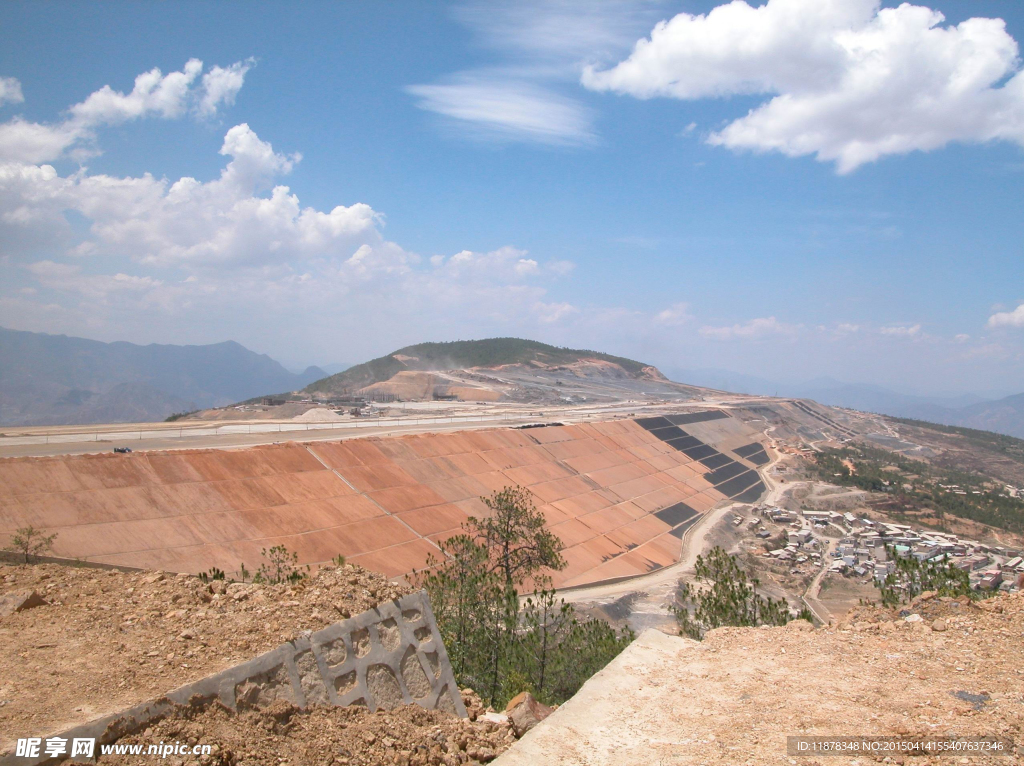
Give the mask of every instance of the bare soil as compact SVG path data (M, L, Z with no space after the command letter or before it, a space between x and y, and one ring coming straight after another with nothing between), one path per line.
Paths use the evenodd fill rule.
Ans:
M866 584L859 579L835 573L829 573L824 576L818 598L818 601L833 615L840 619L862 602L871 602L878 601L880 597L878 589L872 584Z
M34 589L49 603L0 619L0 752L6 751L17 737L43 736L137 704L261 654L309 630L314 631L407 593L412 589L388 581L383 576L352 565L325 568L296 585L206 584L194 576L122 572L44 564L0 567L0 593Z
M166 743L209 744L214 752L205 756L170 757L163 761L156 756L116 755L99 758L101 764L136 766L141 762L164 763L170 766L284 766L289 764L319 766L413 766L487 763L515 742L510 726L481 719L474 721L415 706L406 706L373 714L361 707L345 708L318 706L304 711L280 700L267 710L235 714L220 706L199 710L183 708L145 731L119 740L120 745ZM468 707L479 703L474 694L463 694Z

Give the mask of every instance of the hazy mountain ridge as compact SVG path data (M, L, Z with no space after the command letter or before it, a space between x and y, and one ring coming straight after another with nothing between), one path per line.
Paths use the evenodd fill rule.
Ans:
M987 399L976 394L965 394L957 396L926 396L900 393L883 387L869 384L852 384L825 377L801 383L782 383L721 369L702 369L688 370L665 368L672 380L738 393L787 396L811 399L823 404L947 425L979 429L1024 438L1024 393L996 399Z
M970 394L957 397L926 397L901 394L876 386L842 384L829 388L808 388L795 394L824 404L948 425L979 429L1024 438L1024 394L1013 395L995 400L985 400Z
M320 368L311 367L299 375L292 374L269 356L255 353L233 341L199 346L186 346L151 344L143 346L125 342L108 343L68 336L0 329L0 424L13 425L148 421L159 420L172 413L203 407L224 405L264 393L295 390L324 375Z

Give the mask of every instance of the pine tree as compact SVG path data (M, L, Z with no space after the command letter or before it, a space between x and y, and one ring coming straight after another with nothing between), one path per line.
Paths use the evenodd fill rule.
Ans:
M755 590L760 584L758 579L750 575L740 567L735 557L716 546L706 556L698 556L695 567L697 583L707 583L706 587L698 589L687 583L682 584L677 593L678 604L674 608L681 635L700 640L708 630L724 626L785 625L790 618L786 602L759 595Z
M464 526L466 532L440 543L441 558L431 558L420 580L428 595L457 680L477 690L485 701L497 706L526 689L543 702L560 703L576 692L583 682L617 655L635 637L628 628L620 633L601 620L581 619L572 607L545 585L550 584L549 570L565 568L561 541L544 526L544 517L537 511L527 490L509 487L483 500L492 511L487 519L470 518ZM530 582L535 590L520 603L520 592Z

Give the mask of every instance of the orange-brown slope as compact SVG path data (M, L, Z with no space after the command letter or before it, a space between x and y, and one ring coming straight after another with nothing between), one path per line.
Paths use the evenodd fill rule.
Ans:
M324 562L339 554L370 569L395 577L423 567L439 540L456 532L468 516L487 512L479 497L512 484L529 487L552 530L565 542L568 567L556 577L558 585L572 585L642 573L675 562L679 551L678 524L654 514L680 502L701 513L724 498L702 475L707 469L629 420L582 425L521 430L505 429L270 446L238 450L205 450L0 460L0 539L28 524L58 533L54 554L109 563L197 572L215 566L234 573L242 562L253 570L263 549L280 544L298 553L301 563Z

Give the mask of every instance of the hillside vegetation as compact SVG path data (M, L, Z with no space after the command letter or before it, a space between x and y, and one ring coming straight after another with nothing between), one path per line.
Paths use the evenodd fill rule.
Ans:
M919 428L923 428L961 437L972 446L999 453L1017 462L1024 463L1024 439L990 431L960 426L946 425L908 418L891 417L897 422Z
M340 373L316 381L305 387L308 392L336 392L356 390L391 378L400 371L411 370L422 371L496 367L515 364L553 366L572 364L583 359L596 359L618 365L632 375L639 377L648 365L629 359L593 351L558 347L530 340L514 338L494 338L481 340L415 344L350 368Z
M887 450L861 445L834 449L825 449L815 455L818 474L823 480L844 486L856 487L871 492L888 494L888 500L876 502L875 507L895 517L927 516L935 526L943 527L947 516L959 517L1017 533L1024 532L1024 500L1007 495L999 484L980 474L935 466Z

